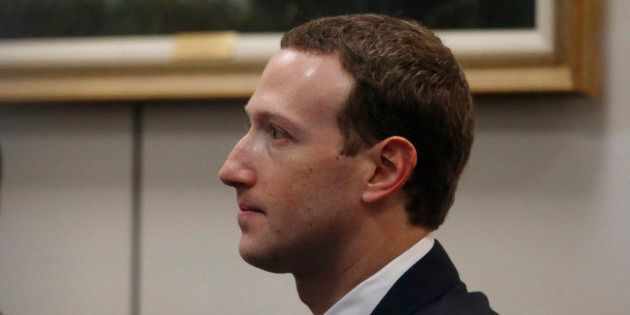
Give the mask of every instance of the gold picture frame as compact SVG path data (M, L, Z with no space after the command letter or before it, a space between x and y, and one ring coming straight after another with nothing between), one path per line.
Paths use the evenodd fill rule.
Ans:
M19 41L0 41L0 103L75 101L174 100L246 98L254 91L265 63L277 48L280 34L241 34L234 32L179 34L171 36L150 36L115 38ZM539 0L538 3L553 3L551 12L546 12L553 20L551 50L543 53L519 51L459 54L453 50L465 69L473 94L501 93L530 93L561 92L580 93L595 99L601 95L602 83L601 51L602 1L590 0L563 0L551 1ZM462 36L473 36L467 32Z

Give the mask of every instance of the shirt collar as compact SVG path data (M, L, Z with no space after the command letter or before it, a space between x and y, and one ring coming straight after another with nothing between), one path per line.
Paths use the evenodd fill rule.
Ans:
M394 284L403 274L430 251L434 244L434 240L427 236L397 257L377 272L362 282L354 288L328 310L324 315L361 315L370 314Z

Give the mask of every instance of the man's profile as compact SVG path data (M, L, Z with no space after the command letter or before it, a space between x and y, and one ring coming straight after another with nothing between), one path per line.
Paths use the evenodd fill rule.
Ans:
M494 314L483 293L469 293L440 244L427 235L442 224L453 201L458 179L467 161L473 139L473 106L467 82L452 54L430 31L415 22L380 15L365 14L321 18L296 27L283 36L280 51L274 55L265 68L259 86L245 107L251 126L229 155L219 174L221 181L237 189L238 221L242 234L238 251L245 261L268 272L293 273L300 299L316 314Z

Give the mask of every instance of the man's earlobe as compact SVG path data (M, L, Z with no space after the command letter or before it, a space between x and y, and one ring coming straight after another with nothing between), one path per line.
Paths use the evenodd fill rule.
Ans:
M385 139L378 143L373 148L376 167L362 195L362 201L366 203L371 203L380 201L395 193L401 189L412 174L417 162L417 153L412 143L404 137L394 136Z

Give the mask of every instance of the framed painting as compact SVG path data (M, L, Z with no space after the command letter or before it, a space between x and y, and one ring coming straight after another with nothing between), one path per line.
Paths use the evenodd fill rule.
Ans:
M317 16L362 12L377 12L417 19L432 28L453 51L464 68L474 93L575 92L597 98L601 89L601 0L543 0L513 1L484 0L412 1L356 0L339 3L331 1L315 2L288 0L270 3L257 0L147 0L132 1L112 0L89 1L71 0L46 1L38 0L3 0L0 4L0 102L49 101L150 100L179 99L244 98L253 92L265 63L278 48L282 31Z

